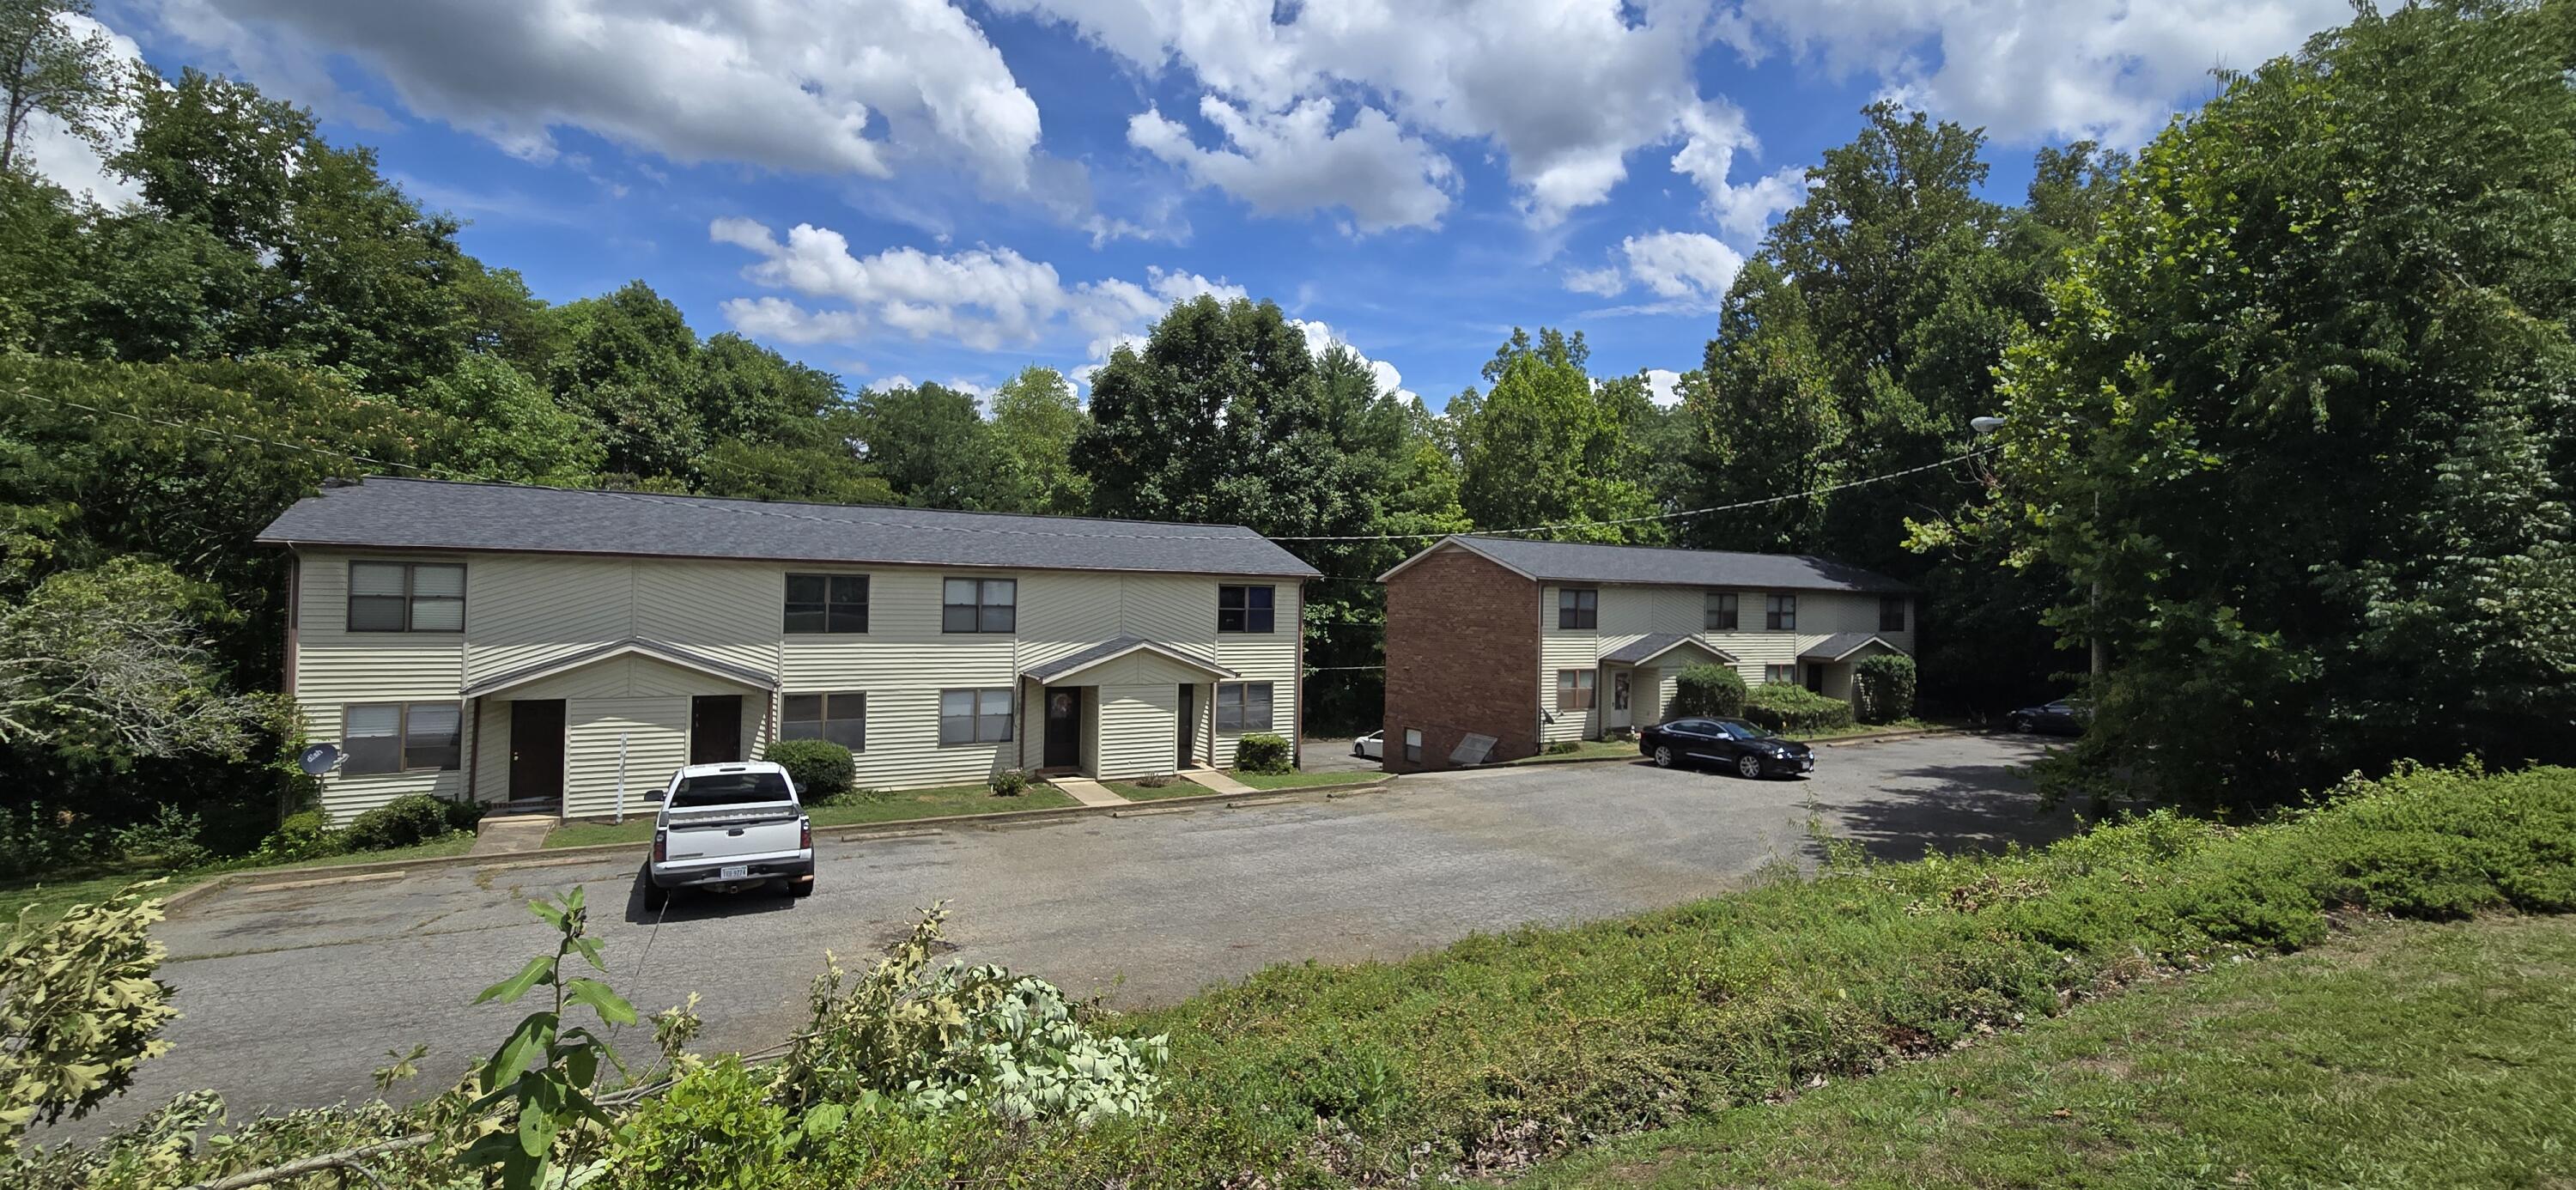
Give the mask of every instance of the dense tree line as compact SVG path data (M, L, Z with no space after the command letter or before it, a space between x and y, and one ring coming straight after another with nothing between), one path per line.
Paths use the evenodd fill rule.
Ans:
M109 162L143 197L105 209L40 181L22 154L0 169L0 599L33 606L132 607L176 707L276 688L281 560L248 540L273 515L327 477L381 471L766 498L1241 523L1278 538L1324 573L1305 610L1314 728L1376 722L1383 570L1442 532L1552 524L1563 538L1819 553L1889 572L1925 591L1923 697L1936 709L1990 709L2083 682L2094 641L2111 660L2081 771L2144 770L2179 794L2224 801L2274 767L2310 784L2401 756L2522 758L2567 735L2576 603L2565 492L2576 458L2569 408L2571 48L2564 8L2465 3L2370 16L2244 78L2133 160L2086 143L2042 151L2019 204L1990 199L1981 134L1881 103L1851 143L1830 151L1731 288L1675 408L1657 407L1641 375L1596 375L1580 331L1516 331L1442 412L1387 390L1346 346L1313 343L1270 302L1183 302L1094 373L1087 405L1061 373L1032 366L986 398L932 383L865 392L730 333L702 337L646 283L558 305L458 247L458 224L384 179L370 151L328 143L305 111L215 75L116 82L94 46L51 45L45 85L8 87L10 130L36 109L88 130L122 119L132 138ZM254 834L273 812L276 717L228 702L222 738L123 737L41 696L0 724L10 788L113 818L179 800ZM47 690L42 673L0 674L0 690ZM1970 421L2006 417L1992 443Z

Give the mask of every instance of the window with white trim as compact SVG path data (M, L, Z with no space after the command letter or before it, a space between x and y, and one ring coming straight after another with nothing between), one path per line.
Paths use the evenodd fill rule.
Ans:
M780 733L781 739L820 739L843 746L853 752L864 752L866 733L866 696L862 691L788 695L783 698Z
M1219 683L1216 690L1215 713L1216 729L1223 731L1272 731L1272 717L1273 683L1259 683Z
M347 630L353 632L461 632L464 624L465 568L463 564L353 561L349 565Z
M943 581L943 633L1014 633L1016 621L1016 581L1009 579L982 579L948 578Z
M994 688L941 690L940 695L939 741L942 746L1005 742L1012 739L1012 690L1005 688Z
M422 702L418 703L353 704L343 707L341 747L344 755L341 771L345 774L385 774L416 770L453 770L460 767L461 714L458 702Z

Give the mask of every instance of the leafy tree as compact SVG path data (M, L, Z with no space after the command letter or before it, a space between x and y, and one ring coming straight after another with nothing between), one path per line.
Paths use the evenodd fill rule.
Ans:
M2576 699L2576 524L2567 503L2576 450L2565 394L2576 390L2576 175L2576 97L2564 80L2576 48L2571 9L2460 4L2371 13L2230 84L2206 109L2157 138L2103 221L2103 233L2053 291L2057 319L2012 351L2005 368L2009 413L1994 525L2102 596L2064 600L2051 618L2072 640L2105 639L2113 659L2073 775L2126 765L2167 794L2205 804L2239 804L2409 757L2566 755Z
M18 142L29 117L40 112L60 120L71 132L97 143L114 113L126 76L104 31L76 33L65 17L90 17L93 8L89 0L0 0L0 176L25 169Z
M575 301L554 310L561 346L550 362L549 384L562 402L585 418L607 445L609 471L636 477L681 476L704 448L705 434L691 399L700 389L697 340L678 308L638 279L604 297Z
M126 555L94 569L54 573L0 612L0 745L108 757L162 757L198 752L236 758L245 753L272 711L266 698L229 691L204 644L202 621L222 615L211 588L183 579L167 567Z
M1491 388L1480 396L1471 391L1450 407L1461 465L1460 503L1467 517L1479 525L1499 527L1570 524L1561 536L1596 541L1661 541L1661 523L1589 524L1653 515L1661 509L1645 482L1648 460L1636 436L1640 419L1653 410L1636 378L1597 386L1586 370L1588 350L1579 332L1571 337L1544 328L1536 341L1518 329L1483 369Z
M592 482L604 466L607 452L594 427L557 404L546 388L502 358L486 355L468 355L451 373L430 379L408 403L452 419L459 426L458 437L442 466L461 474L486 479L576 487Z
M979 510L1009 510L1018 507L1018 477L1001 471L993 427L982 420L975 397L932 382L860 393L852 405L869 463L906 503L924 507Z
M792 432L792 428L839 406L846 397L841 382L831 374L789 361L739 335L728 332L710 337L696 354L699 377L694 403L696 416L711 437L772 441Z
M1022 511L1045 513L1077 513L1089 506L1089 482L1072 463L1072 451L1089 418L1063 374L1052 368L1031 365L997 388L991 399L994 442L1015 472L1022 495Z
M1078 463L1091 484L1093 510L1102 514L1191 521L1231 521L1261 506L1229 499L1220 492L1260 487L1262 461L1245 453L1271 454L1282 431L1292 433L1315 420L1314 363L1302 333L1272 303L1224 302L1204 296L1176 305L1151 331L1142 348L1121 346L1092 377L1092 422L1077 439Z

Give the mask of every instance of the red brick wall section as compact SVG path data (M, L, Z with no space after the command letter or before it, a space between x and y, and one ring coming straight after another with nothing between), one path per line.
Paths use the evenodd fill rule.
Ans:
M1386 596L1384 751L1386 771L1401 772L1449 767L1448 756L1465 734L1474 733L1496 736L1495 761L1536 755L1540 637L1538 585L1468 550L1451 545L1408 566L1389 581ZM1420 763L1404 760L1403 733L1409 728L1424 732Z

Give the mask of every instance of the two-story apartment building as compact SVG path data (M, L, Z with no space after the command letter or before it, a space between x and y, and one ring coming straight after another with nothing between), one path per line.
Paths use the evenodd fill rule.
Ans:
M1708 662L1734 667L1748 684L1797 683L1830 696L1851 697L1851 663L1883 650L1912 655L1916 613L1912 589L1886 576L1812 557L1454 536L1443 539L1380 576L1387 589L1384 767L1394 772L1525 757L1558 740L1594 739L1663 720L1680 670Z
M337 743L344 759L324 780L323 807L340 820L409 792L554 809L570 818L639 811L677 765L753 758L773 738L826 738L851 748L861 787L900 788L978 781L1011 767L1113 778L1229 764L1241 734L1268 730L1293 738L1302 706L1301 585L1318 573L1257 533L1234 527L768 502L384 478L328 487L288 509L258 539L293 554L285 687L299 702L310 739Z

